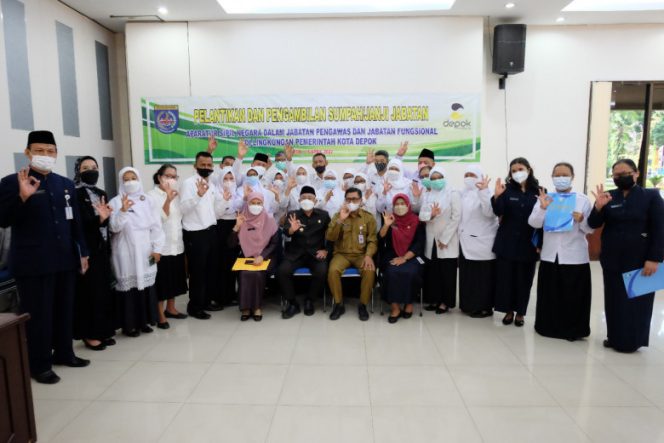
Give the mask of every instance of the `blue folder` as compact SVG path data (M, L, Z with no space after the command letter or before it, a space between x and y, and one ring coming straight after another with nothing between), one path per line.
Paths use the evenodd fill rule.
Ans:
M656 273L648 277L642 276L642 269L638 269L633 271L627 272L623 274L623 278L628 298L633 298L664 289L664 265L660 264Z
M573 213L576 207L576 193L551 193L547 195L553 200L547 209L544 222L544 232L567 232L572 230L574 224Z

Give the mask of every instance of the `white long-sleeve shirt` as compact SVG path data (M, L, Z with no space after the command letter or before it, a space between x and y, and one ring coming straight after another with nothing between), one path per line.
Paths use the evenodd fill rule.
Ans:
M589 263L589 257L588 244L586 238L586 234L591 234L594 230L588 226L587 219L592 210L592 206L587 196L583 194L577 193L575 211L583 214L583 220L580 224L575 221L572 230L567 232L544 232L542 249L540 256L541 260L553 263L558 259L559 264L573 265ZM534 207L528 221L531 226L538 229L543 227L547 210L542 209L538 201Z
M163 233L164 231L165 241L161 254L165 256L174 256L184 253L184 248L182 225L182 214L179 205L179 196L170 202L168 215L164 212L163 207L167 197L166 193L157 186L146 194L152 200L155 216L161 218Z
M495 259L495 255L492 251L498 226L498 219L495 215L491 203L492 192L489 188L482 190L467 190L462 193L461 198L461 220L459 226L459 238L462 251L466 260L486 261Z
M452 190L445 190L443 191L428 191L424 194L424 198L420 212L419 217L421 221L426 222L426 239L425 256L430 259L432 255L433 244L436 246L438 259L457 258L459 253L459 245L458 228L461 217L461 205L459 193ZM442 210L441 214L431 218L433 203L437 203ZM439 248L438 241L447 246L444 248Z
M180 190L180 208L182 212L182 224L185 231L200 231L216 225L217 219L215 208L221 206L223 198L216 187L210 182L207 190L202 197L198 195L197 181L202 179L197 173L183 181Z

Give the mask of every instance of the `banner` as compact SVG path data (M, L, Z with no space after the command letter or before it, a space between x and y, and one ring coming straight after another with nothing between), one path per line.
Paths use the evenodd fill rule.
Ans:
M143 98L141 102L145 157L145 164L170 163L193 163L196 152L207 150L208 136L213 135L219 143L214 158L236 154L238 140L244 139L250 147L249 157L260 151L272 157L289 142L295 149L294 162L310 162L313 153L322 152L333 162L364 162L367 150L383 149L394 155L402 141L409 141L409 149L404 161L416 161L420 149L427 148L433 151L438 162L466 161L480 162L480 94L442 94L329 95L290 95L199 97Z

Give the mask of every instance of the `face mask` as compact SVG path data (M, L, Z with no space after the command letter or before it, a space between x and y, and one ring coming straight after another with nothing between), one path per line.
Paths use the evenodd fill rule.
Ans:
M352 186L359 190L363 192L363 194L366 189L366 183L356 183Z
M477 189L476 184L478 183L478 179L474 177L465 177L464 180L464 184L467 190L473 190Z
M305 211L309 211L313 209L315 204L314 203L314 202L308 199L303 199L305 200L300 201L300 205L301 209Z
M265 172L265 168L261 166L253 166L252 169L253 169L258 173L258 177L260 178L263 177L263 176Z
M33 155L31 161L31 165L36 168L42 170L47 171L51 171L55 165L56 159L55 157L37 155Z
M326 167L324 166L317 166L313 169L319 174L322 174L326 169Z
M378 172L381 172L385 170L387 166L387 163L384 163L380 162L378 163L374 163L374 165L375 167Z
M347 188L353 187L354 183L354 179L352 178L347 178L349 179L344 179L344 184L346 187Z
M436 190L439 191L444 189L446 185L446 181L443 177L442 179L435 179L430 181L430 185L432 190Z
M284 184L284 181L279 179L277 179L273 181L273 185L277 187L278 188L282 188Z
M231 190L235 188L235 181L233 180L227 180L223 182L223 187L227 190Z
M399 171L392 170L388 170L386 173L386 177L388 181L393 182L397 181L400 177L400 175Z
M618 189L623 190L623 191L630 190L635 184L634 177L631 175L628 175L624 176L620 176L616 178L614 178L614 183Z
M253 215L258 215L262 212L263 208L263 206L261 205L249 205L248 208L249 212Z
M82 182L88 185L95 185L98 181L99 175L99 171L97 170L87 170L80 173L80 177Z
M258 176L247 176L246 179L247 184L250 186L255 186L259 184L259 180Z
M168 185L169 188L173 190L177 190L178 184L177 180L172 178L169 178L164 180L164 183Z
M561 176L557 177L553 177L552 179L554 186L557 191L564 191L570 189L572 184L572 177L564 176Z
M522 184L528 178L529 174L527 171L518 171L514 173L512 173L512 179L519 184Z
M327 189L332 190L330 189L335 189L337 184L336 180L332 179L325 179L324 182L324 187Z
M400 204L402 205L395 205L394 208L394 213L398 216L403 216L408 212L408 208L406 205Z
M275 166L277 169L281 171L285 171L286 169L286 162L284 161L277 161L276 163L275 161Z
M132 180L124 182L124 188L127 193L132 194L138 192L140 189L140 182L136 180Z
M303 185L307 183L307 176L305 175L297 175L296 177L296 181L298 185Z
M350 211L353 212L358 210L360 206L358 203L348 203L348 205L347 205Z
M197 173L203 178L207 178L209 176L213 173L213 170L212 169L200 168L196 168Z
M431 181L429 178L425 178L421 180L421 184L427 189L431 189Z

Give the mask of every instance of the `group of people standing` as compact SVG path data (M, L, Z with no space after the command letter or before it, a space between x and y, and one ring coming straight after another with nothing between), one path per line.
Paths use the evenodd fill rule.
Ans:
M607 192L597 187L594 206L584 194L576 192L572 229L561 233L543 229L552 197L540 184L526 158L512 159L506 179L491 180L477 164L466 167L462 190L452 189L444 168L435 162L433 151L425 149L418 154L417 170L410 171L402 162L409 145L404 142L392 160L386 151L368 152L365 164L340 174L329 168L325 154L314 154L311 167L293 163L294 148L288 145L272 159L258 152L245 171L241 167L250 147L240 140L236 156L224 156L216 168L212 159L218 143L211 136L207 151L197 153L192 176L180 181L175 165L164 163L152 177L153 189L146 191L138 170L127 166L119 172L118 195L111 199L97 185L100 165L90 156L78 158L73 181L52 172L58 152L53 135L47 131L30 132L25 152L31 166L0 181L0 226L12 228L11 268L17 280L21 310L32 315L27 327L31 376L43 384L59 381L51 365L86 366L90 361L74 356L71 338L82 339L87 348L100 351L115 344L116 329L131 337L169 327L169 319L210 319L210 313L237 304L241 321L263 319L263 300L268 277L274 274L286 303L281 315L286 320L300 313L292 274L303 268L311 275L303 307L305 316L314 314L314 300L328 287L334 302L330 319L336 320L345 313L342 277L349 269L360 277L358 315L361 321L369 318L367 307L377 280L384 300L390 305L389 323L412 317L414 300L422 290L429 310L442 315L457 306L457 273L460 310L478 319L503 311L503 324L524 325L537 262L539 266L535 330L543 336L574 340L590 335L591 279L586 235L603 226L601 260L604 276L607 335L604 345L626 353L647 345L654 293L628 300L621 273L642 268L644 276L653 275L664 258L664 203L658 192L637 186L639 172L632 160L619 160L612 168L617 189ZM567 163L558 163L551 174L556 194L573 194L574 167ZM256 269L232 270L237 257L249 258ZM174 299L189 292L186 314L177 311Z

